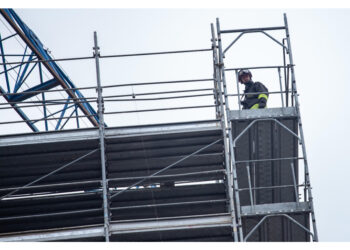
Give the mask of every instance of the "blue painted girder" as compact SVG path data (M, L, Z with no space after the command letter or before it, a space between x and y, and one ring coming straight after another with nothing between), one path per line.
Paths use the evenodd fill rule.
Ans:
M20 102L41 93L28 93L34 91L39 91L48 90L60 85L65 89L69 97L76 102L77 107L83 112L94 126L98 126L99 121L97 113L90 104L86 102L79 102L79 100L84 101L85 99L81 92L75 89L76 87L66 74L62 71L58 65L53 61L51 57L44 48L43 44L41 42L31 29L26 25L12 9L0 9L0 12L15 31L22 39L36 56L38 60L43 60L42 64L43 64L53 77L54 78L30 88L16 95L13 95L7 99L13 102ZM23 82L23 79L28 76L30 72L25 76L28 67L26 66L22 73L22 75L18 77L14 89L14 93L18 90ZM29 58L28 61L29 61L34 58Z

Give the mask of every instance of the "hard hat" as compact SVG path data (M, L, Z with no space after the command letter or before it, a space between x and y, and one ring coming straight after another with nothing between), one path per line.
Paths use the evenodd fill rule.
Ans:
M252 75L251 72L247 69L243 69L239 71L238 75L238 79L241 83L241 77L244 75L249 75L252 79Z

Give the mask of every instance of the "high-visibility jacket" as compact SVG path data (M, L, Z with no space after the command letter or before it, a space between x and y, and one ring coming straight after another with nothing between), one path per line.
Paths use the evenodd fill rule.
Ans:
M245 99L241 102L243 106L243 109L251 109L266 108L266 104L268 99L268 90L265 85L260 82L256 82L250 81L247 83L245 83L244 98ZM260 94L259 93L259 92L265 92ZM257 93L255 94L249 94L251 93Z

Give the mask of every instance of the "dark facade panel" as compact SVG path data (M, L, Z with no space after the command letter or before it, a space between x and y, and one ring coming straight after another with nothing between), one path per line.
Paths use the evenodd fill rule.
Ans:
M227 205L225 187L221 182L220 184L194 185L180 187L158 188L150 188L135 190L131 190L122 194L114 199L111 204L112 216L112 221L136 219L144 219L180 216L211 214L223 213L227 212Z
M21 190L16 193L17 198L0 201L0 234L25 232L42 231L92 225L103 225L103 220L100 153L98 149L96 152L82 160L40 181L30 188ZM227 212L226 189L224 182L215 184L215 180L224 180L224 172L223 143L219 142L211 147L184 161L172 168L163 172L161 178L154 181L160 183L175 182L175 186L162 186L134 189L112 199L111 204L112 221L123 221L131 219L157 219L157 218L225 213ZM165 133L135 136L106 137L106 162L108 178L115 179L109 182L109 187L113 189L111 195L121 190L120 188L128 186L145 177L222 138L222 131L218 128L206 130L175 133ZM2 147L0 155L0 195L4 195L49 173L93 150L99 148L99 140L93 139L30 144ZM198 183L188 186L181 186L181 183L194 181ZM221 239L226 236L218 235L211 238ZM146 185L154 184L153 180L141 184ZM197 184L204 181L212 181L204 185ZM189 237L181 236L173 238L176 240ZM202 237L194 235L193 239ZM102 240L100 238L90 240Z
M298 157L298 139L289 133L279 125L273 121L262 121L256 123L237 141L237 145L235 153L236 157L236 161L256 160L282 158ZM268 187L286 185L293 185L293 176L291 168L291 162L294 162L295 175L297 179L298 173L298 160L279 160L277 161L252 162L248 163L242 162L237 164L237 171L239 188L248 188L248 177L247 164L249 167L252 188ZM255 204L287 202L295 201L294 187L284 187L286 188L265 189L255 190L253 194ZM235 120L232 123L233 140L250 124L251 120ZM298 133L297 118L279 118L278 120L295 133ZM250 205L249 191L243 191L240 193L241 205Z
M193 242L221 242L233 241L232 234L232 227L213 227L211 228L200 228L196 229L176 230L158 231L127 234L112 235L111 241L132 242L138 242L161 241L168 241L175 242L177 241L184 242L188 241Z
M247 240L247 241L252 242L256 241L265 242L305 242L310 241L310 235L304 230L285 217L279 216L267 218ZM253 217L247 217L243 219L243 231L245 237L253 228L264 216L255 216ZM308 229L310 227L309 222L309 213L300 213L292 215L290 216Z
M17 188L21 187L38 179L66 165L92 151L98 149L99 145L97 140L85 140L83 141L73 141L27 145L1 147L0 154L0 196L4 195ZM87 188L96 188L100 186L99 182L83 183L78 182L95 181L99 181L101 178L100 155L99 150L81 160L70 165L52 175L47 177L32 185L34 187L20 190L16 194L52 192L61 192L83 190Z
M225 177L225 166L223 142L221 141L209 148L183 161L172 168L128 191L112 199L110 203L112 222L151 220L176 217L220 214L228 212L227 187ZM100 152L95 153L46 179L39 182L33 187L19 191L16 195L27 195L26 199L8 199L0 202L0 234L26 232L35 230L42 231L96 225L103 225ZM106 168L112 195L142 179L166 167L217 140L222 139L222 129L212 129L205 130L175 133L158 133L124 136L106 137ZM99 141L94 139L10 146L4 147L0 152L0 195L5 195L16 187L20 187L99 147ZM285 131L271 122L258 123L237 142L236 161L288 157L298 157L297 141ZM232 241L232 227L222 225L217 227L175 230L168 230L139 233L113 234L110 241ZM293 184L289 162L276 161L252 164L249 165L253 186L258 187ZM268 219L257 232L252 235L251 241L307 241L310 237L284 218L277 217ZM294 188L272 190L270 189L255 191L254 196L257 204L295 201ZM238 163L238 179L240 188L248 188L246 164ZM249 124L250 120L234 120L232 129L234 138ZM243 227L245 235L262 217L243 217ZM278 119L297 134L297 123L294 117ZM308 228L308 213L292 215L297 220ZM241 205L250 205L248 191L244 191L240 193ZM89 239L83 237L73 241L99 241L104 239L99 237ZM182 185L187 182L196 182L189 185ZM294 161L296 174L298 164Z
M102 202L102 198L99 194L85 193L75 194L57 196L43 197L1 201L0 214L0 233L19 232L31 230L40 230L62 228L103 223L103 214L101 206Z
M235 152L237 164L237 172L239 188L247 189L249 187L247 166L248 166L250 174L252 188L272 187L288 185L292 187L270 188L258 189L252 192L254 204L264 204L290 202L295 202L296 198L293 183L293 174L290 163L294 163L294 173L298 184L298 160L285 160L253 162L247 163L242 161L284 158L298 158L298 139L274 121L261 121L255 123L241 138L237 140L237 146ZM247 241L310 241L310 235L285 217L278 216L267 218L254 234ZM251 119L233 119L232 125L233 141L253 120ZM297 117L274 117L280 122L296 134L298 134L298 128ZM243 227L245 237L250 231L264 216L243 217ZM309 227L309 212L297 214L288 214L308 229ZM251 204L250 194L248 190L240 191L240 201L242 206L246 206Z

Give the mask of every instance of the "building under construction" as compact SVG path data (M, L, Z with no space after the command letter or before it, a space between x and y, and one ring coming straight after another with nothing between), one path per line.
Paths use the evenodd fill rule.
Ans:
M290 37L286 14L283 26L222 30L218 18L208 31L208 49L203 49L101 56L96 32L94 36L93 57L53 59L35 34L12 9L0 9L2 21L7 25L9 34L0 34L1 71L0 76L1 114L2 118L7 110L14 110L20 119L0 121L0 126L22 123L29 127L33 133L0 135L0 241L230 241L234 242L253 241L318 241L308 165L301 118ZM238 71L245 68L225 68L225 53L244 35L248 36L253 33L260 33L283 50L283 65L254 67L246 67L252 70L275 70L279 80L279 91L269 91L269 95L280 96L280 107L249 110L242 109L240 99L245 94L239 89ZM211 53L213 67L212 78L171 81L131 83L104 86L100 79L100 60L107 58L152 56L183 53ZM109 126L105 117L128 113L171 112L175 110L194 110L209 109L216 119L120 127ZM95 60L97 83L94 87L75 86L57 63L65 60ZM161 106L150 109L108 111L108 105L120 101L150 101L191 99L210 96L210 102L200 105L168 107ZM207 83L208 88L192 88L114 95L108 95L104 89L117 89L130 86L149 86L152 90L159 86L172 86L185 83L189 86L195 82ZM14 39L19 40L24 46L20 52L8 52L7 47ZM228 92L226 79L228 74L236 75L236 87L234 92ZM26 85L26 80L34 74L38 80L37 84ZM284 37L281 41L271 35L271 31L283 32ZM30 110L38 107L42 110L41 117L34 117ZM93 97L83 97L86 90L94 91ZM236 34L234 41L227 40L226 34ZM74 124L75 128L64 129L67 123ZM88 127L80 127L83 120L88 123ZM227 47L222 46L224 41L229 42Z

